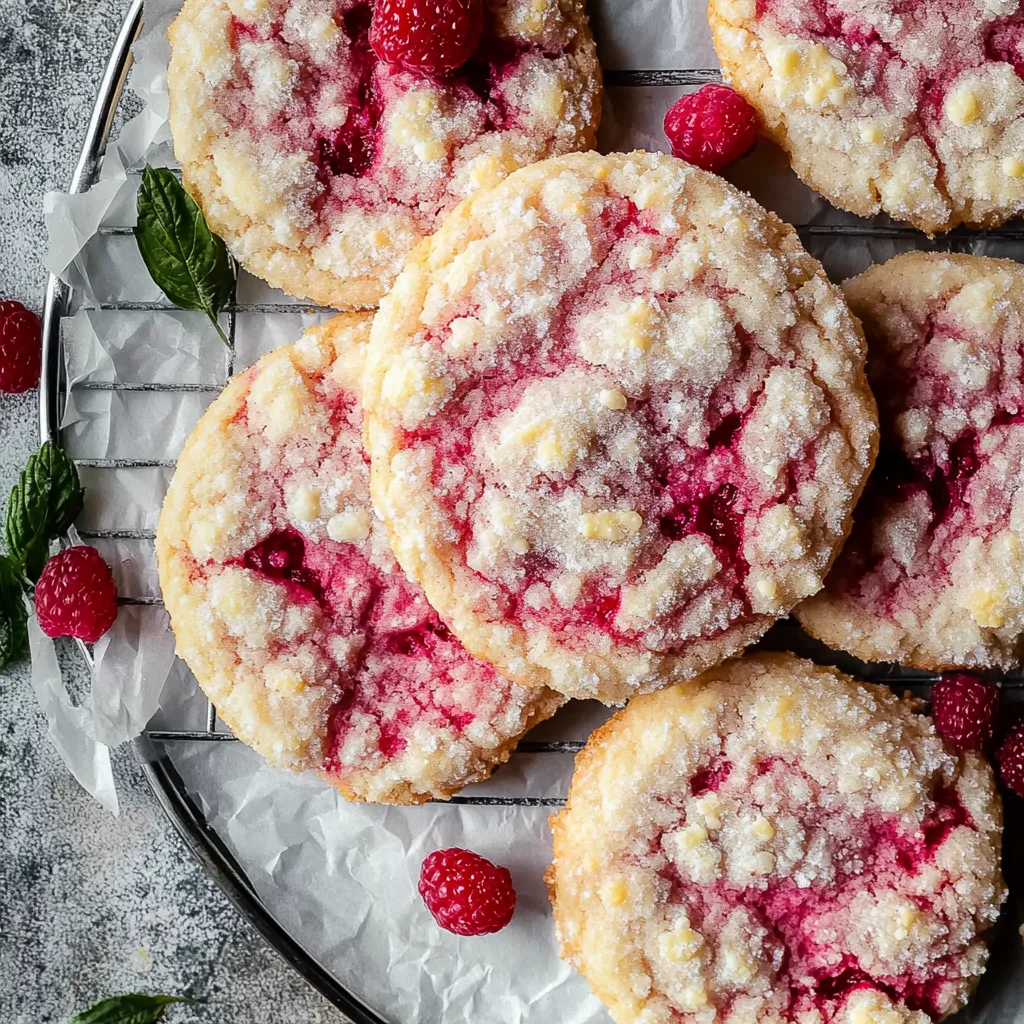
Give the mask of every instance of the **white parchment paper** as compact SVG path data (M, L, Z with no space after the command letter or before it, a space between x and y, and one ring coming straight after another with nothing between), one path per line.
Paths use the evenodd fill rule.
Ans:
M573 747L609 714L599 705L575 702L528 738L570 744L541 752L521 751L488 782L464 791L463 798L497 801L486 805L435 804L406 809L350 805L319 780L276 771L240 743L180 742L166 747L187 785L236 856L271 912L340 982L392 1022L468 1021L498 1024L606 1024L610 1020L584 981L558 959L543 878L551 853L547 816L568 790ZM233 362L202 315L181 312L98 308L117 303L160 303L164 299L145 272L130 234L139 171L144 163L173 165L167 124L166 29L181 0L149 0L130 85L145 107L110 148L97 185L86 196L48 194L49 267L74 286L82 307L62 324L69 378L74 384L64 418L65 442L76 457L92 462L81 470L89 495L79 528L112 565L121 596L147 603L159 599L152 535L173 465L185 439L226 378L329 314L303 307L243 272L238 285L238 302L295 304L295 312L241 312L237 316ZM147 721L156 729L203 729L207 705L185 665L174 659L166 615L157 603L125 606L114 630L96 646L97 669L90 714L76 708L53 678L52 646L33 632L41 702L70 764L108 806L116 804L105 747L137 734ZM701 0L591 0L591 17L605 69L709 69L717 66ZM415 893L419 865L426 852L447 845L466 846L511 868L520 898L513 925L497 935L464 940L437 929ZM808 228L804 241L837 281L909 247L928 248L925 239L885 240L829 235L826 226L865 224L833 208L798 183L779 151L764 143L729 176L786 220ZM600 143L602 150L665 149L661 120L685 87L620 87L608 85ZM1012 922L1003 931L993 968L965 1017L980 1024L1024 1024L1024 961ZM1015 255L1008 242L991 242L983 250L992 255ZM499 801L528 796L533 806L504 806ZM188 385L188 390L150 389L171 383ZM143 460L145 465L123 466L117 460Z
M108 746L98 740L87 708L75 703L64 684L54 642L42 632L34 615L30 614L28 622L29 646L32 666L31 682L38 701L47 721L48 737L75 778L114 816L120 812L112 773Z

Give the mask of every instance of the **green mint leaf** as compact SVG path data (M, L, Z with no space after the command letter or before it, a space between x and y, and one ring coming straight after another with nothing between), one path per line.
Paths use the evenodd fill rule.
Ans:
M22 596L22 585L18 565L6 555L0 555L0 671L27 651L27 611Z
M224 242L209 229L200 208L169 170L145 167L137 200L138 218L134 233L140 253L152 278L174 304L182 308L206 313L224 342L229 343L216 318L230 299L234 283L234 272Z
M162 1020L167 1006L174 1003L195 1004L196 1000L184 997L135 993L118 996L102 1001L72 1019L71 1024L155 1024Z
M75 465L61 448L46 442L29 460L12 492L7 511L5 538L9 556L20 565L29 580L37 580L48 557L50 542L68 528L82 509L84 494Z

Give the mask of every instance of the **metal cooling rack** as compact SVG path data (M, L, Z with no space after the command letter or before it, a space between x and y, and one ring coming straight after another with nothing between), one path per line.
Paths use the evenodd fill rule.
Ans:
M167 745L198 742L235 742L234 735L218 727L216 708L207 701L205 727L197 729L149 729L135 741L136 754L151 789L176 831L242 916L315 988L358 1024L389 1024L343 986L278 923L258 895L242 868L189 792L168 754ZM102 80L68 192L84 193L96 180L131 62L131 47L142 26L143 0L132 0ZM60 425L68 391L60 332L61 320L76 308L73 290L51 275L45 294L43 321L43 374L40 387L40 432L43 440L60 442ZM821 663L833 664L861 677L927 694L934 675L887 665L866 665L809 639L792 621L778 624L761 643L767 648L797 651ZM982 233L958 230L934 242L903 225L862 222L850 224L810 224L797 227L801 237L905 240L939 249L964 252L982 238L1024 243L1024 227L1012 226ZM698 86L721 79L718 70L606 70L605 85L614 87ZM333 309L307 304L238 302L236 291L224 312L229 345L228 376L233 370L238 313L331 314ZM73 390L190 393L218 393L223 386L213 383L145 383L87 381L75 382ZM457 796L446 802L456 805L554 807L564 805L564 799L521 796ZM174 469L174 459L76 458L78 466L98 470L157 468ZM517 746L520 753L576 753L585 744L575 740L524 741ZM84 539L154 541L153 530L80 530ZM166 302L100 302L98 310L118 312L167 312L177 308ZM1024 681L1017 672L1005 681L1012 702L1024 702ZM120 597L123 605L162 605L158 597ZM104 236L132 235L130 227L102 226L97 233ZM80 643L81 656L90 661L90 650Z

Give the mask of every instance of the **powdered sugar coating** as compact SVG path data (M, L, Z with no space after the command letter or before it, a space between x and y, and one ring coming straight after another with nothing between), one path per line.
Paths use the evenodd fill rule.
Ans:
M566 694L614 701L693 675L750 643L801 598L816 591L848 527L848 517L875 455L875 412L863 373L863 338L840 297L790 229L726 183L669 156L573 154L524 169L466 201L413 257L375 319L365 385L374 500L388 526L396 555L467 646L517 679L551 686Z
M441 81L381 63L368 44L371 0L188 0L171 28L172 55L169 73L172 130L186 185L200 203L211 226L249 270L285 291L331 306L374 305L390 286L415 241L434 230L446 211L477 187L503 178L513 168L547 156L592 146L600 112L600 71L581 0L487 0L487 25L474 61Z
M562 954L585 975L619 1024L798 1022L805 1024L929 1024L963 1006L984 968L988 954L980 935L993 925L1006 894L999 868L1001 808L990 769L978 753L952 754L912 701L788 655L760 655L727 663L694 681L634 700L591 737L576 766L567 808L553 817L554 857L548 879Z
M298 344L278 350L233 380L200 421L182 454L162 512L157 541L162 590L182 655L230 728L274 764L294 770L315 769L351 799L407 804L447 796L504 762L523 731L558 708L561 699L546 690L522 690L467 653L437 618L419 589L401 574L371 508L358 390L370 318L349 314L307 332Z
M972 256L927 255L915 252L872 268L844 285L851 306L861 319L869 340L869 373L881 409L883 450L865 496L855 513L856 529L818 596L797 609L800 620L812 634L865 660L891 661L922 668L1013 668L1019 664L1024 643L1024 269L1017 263Z
M766 130L789 151L797 174L836 205L866 217L882 212L930 233L947 230L960 223L991 227L1024 213L1024 13L1018 0L808 0L711 0L709 12L716 48L727 77L760 111Z

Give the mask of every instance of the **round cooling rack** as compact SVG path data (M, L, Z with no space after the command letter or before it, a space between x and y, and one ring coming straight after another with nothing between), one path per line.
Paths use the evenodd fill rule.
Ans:
M237 910L294 969L356 1024L390 1024L324 966L270 910L223 837L204 812L200 796L190 792L170 752L185 743L218 744L235 740L218 722L215 708L207 703L201 727L152 727L134 741L135 753L157 801L194 856L218 884ZM874 244L970 252L983 235L959 230L933 242L913 230L888 223L873 223L842 215L837 218L822 218L798 228L806 247L837 274L847 248L870 252ZM143 0L133 0L108 63L68 191L85 193L96 181L131 62L131 48L142 27ZM40 387L40 431L43 440L61 443L61 423L69 394L62 340L62 321L81 306L80 298L72 288L51 276L46 289L43 317L43 374ZM605 83L609 96L605 114L618 143L637 140L628 130L629 109L622 96L640 99L662 88L687 89L720 79L717 69L605 71ZM884 665L867 665L828 649L807 637L793 622L782 622L771 631L760 646L789 650L822 663L833 664L858 677L927 695L933 675ZM237 291L225 312L229 344L228 373L233 369L238 315L266 312L328 314L333 311L310 306L241 301ZM502 795L477 795L472 790L450 801L453 806L545 808L561 806L561 797L521 795L505 786ZM981 991L1008 983L1007 974L1020 970L1013 963L1014 930L1004 913L1004 926L993 942L992 962ZM528 739L518 746L523 755L552 754L565 756L565 776L572 767L568 757L582 746L580 733L560 735L557 728L544 731L545 740ZM86 382L74 387L179 394L205 390L211 399L221 385ZM77 463L91 472L115 469L152 468L170 470L173 460L75 458ZM151 530L81 530L82 537L93 540L153 543ZM169 305L117 300L98 304L104 314L167 312ZM997 240L1007 255L1020 255L1024 232L1019 226L984 233L988 241ZM591 12L600 49L603 27L611 23L609 11L631 0L591 0ZM1024 686L1019 673L1004 681L1011 703L1024 703ZM1006 848L1013 852L1020 846L1020 822L1014 822L1006 838ZM1014 1024L1013 1014L984 1015L985 1024ZM159 597L121 597L122 604L160 604ZM764 187L753 177L735 182L764 197ZM1005 865L1012 887L1018 880L1012 852ZM130 227L101 227L100 234L131 235ZM90 650L80 643L82 658L91 659ZM999 1006L1009 1005L1004 994Z
M216 712L212 705L208 708L206 729L193 734L147 731L133 742L144 776L162 809L193 855L222 890L239 913L301 976L357 1024L388 1024L341 984L282 927L264 905L240 865L194 801L162 744L179 739L234 740L230 734L216 731ZM102 78L81 151L68 191L73 194L85 192L95 183L132 59L131 48L142 27L144 0L132 0ZM60 426L66 393L66 379L60 330L61 318L71 310L74 297L71 289L52 274L47 283L43 307L42 362L39 402L41 440L60 443ZM91 652L79 641L82 657L91 662ZM232 310L229 314L233 339L235 315Z

